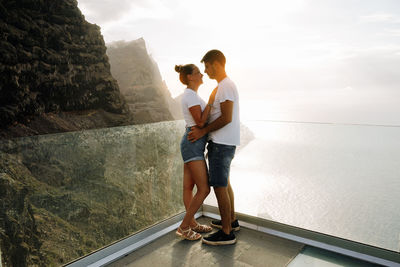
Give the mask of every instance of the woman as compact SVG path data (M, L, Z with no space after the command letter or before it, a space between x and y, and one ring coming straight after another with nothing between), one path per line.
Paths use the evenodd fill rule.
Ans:
M203 76L194 64L183 65L175 66L175 69L179 74L180 81L187 86L183 94L181 102L182 109L186 125L186 130L180 144L182 157L184 161L183 195L183 199L186 210L186 214L181 224L177 229L176 234L183 239L192 240L197 240L201 238L200 233L213 231L211 227L206 225L201 225L196 222L194 216L211 190L208 184L208 173L204 155L204 151L207 140L207 135L193 143L186 138L188 133L193 126L202 128L206 123L211 107L215 97L215 91L210 97L207 106L204 101L198 96L197 91L200 85L203 83L202 78ZM195 195L192 194L194 184L198 188Z

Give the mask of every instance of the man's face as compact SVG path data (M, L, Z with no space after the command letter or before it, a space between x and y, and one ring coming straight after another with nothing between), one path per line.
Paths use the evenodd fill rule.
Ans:
M215 69L214 65L208 62L203 63L205 64L205 68L204 72L208 75L210 79L215 79L216 70Z

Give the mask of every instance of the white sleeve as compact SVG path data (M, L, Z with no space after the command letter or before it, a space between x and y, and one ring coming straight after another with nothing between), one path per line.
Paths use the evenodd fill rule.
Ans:
M200 100L198 96L195 94L188 94L186 99L187 107L188 108L190 108L197 105L201 106Z
M225 102L227 100L234 101L235 97L233 88L230 87L225 85L218 88L219 100L220 103Z

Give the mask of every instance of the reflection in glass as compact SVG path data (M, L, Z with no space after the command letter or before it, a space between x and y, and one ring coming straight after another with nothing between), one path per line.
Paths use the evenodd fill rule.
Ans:
M39 136L5 140L0 143L0 178L2 207L0 211L6 226L1 236L3 245L2 250L3 258L10 260L19 258L20 263L44 265L59 265L89 253L180 212L184 211L182 199L182 162L179 150L179 142L184 130L183 121L172 121L159 123Z

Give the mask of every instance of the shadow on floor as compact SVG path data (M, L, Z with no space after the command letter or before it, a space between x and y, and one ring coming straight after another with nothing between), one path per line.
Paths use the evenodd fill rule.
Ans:
M175 236L175 232L173 231L159 238L153 242L133 252L121 259L109 265L110 267L133 266L144 266L148 267L167 266L261 266L271 266L276 267L285 266L300 252L304 245L299 243L273 236L263 233L248 229L242 227L240 231L236 233L237 243L233 245L221 246L211 246L203 244L199 241L193 241L181 240ZM212 220L206 217L202 217L197 220L203 224L207 224Z

